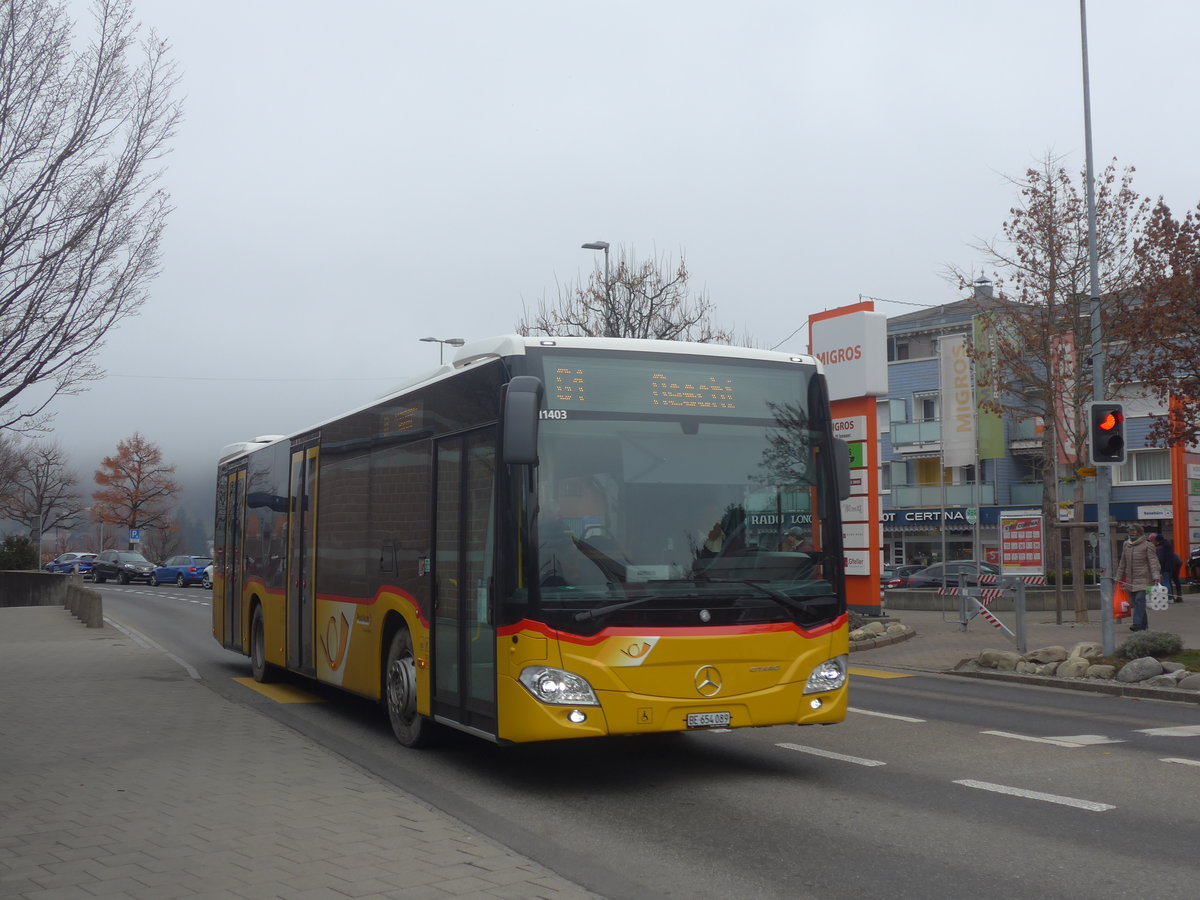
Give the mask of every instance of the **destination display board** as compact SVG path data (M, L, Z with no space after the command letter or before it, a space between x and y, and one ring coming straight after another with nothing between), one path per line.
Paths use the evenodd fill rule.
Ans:
M774 418L780 408L803 409L810 369L800 364L766 370L759 363L752 367L701 358L658 360L637 356L621 359L546 354L543 364L546 410L674 414L752 418Z

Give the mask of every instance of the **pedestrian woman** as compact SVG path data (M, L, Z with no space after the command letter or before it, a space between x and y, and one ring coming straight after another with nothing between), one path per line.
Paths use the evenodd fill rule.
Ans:
M1131 599L1132 617L1131 631L1139 631L1148 629L1146 591L1159 581L1161 572L1155 547L1145 538L1142 526L1135 523L1127 527L1127 539L1122 546L1120 558L1116 573L1116 581L1124 586Z

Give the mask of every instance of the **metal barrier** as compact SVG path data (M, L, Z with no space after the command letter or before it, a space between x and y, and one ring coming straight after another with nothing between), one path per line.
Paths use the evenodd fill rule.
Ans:
M1015 645L1018 652L1027 653L1026 627L1026 585L1043 585L1047 582L1044 576L1001 576L979 575L979 584L997 584L1001 586L989 588L978 586L968 588L965 583L965 573L959 573L959 587L937 589L940 596L954 596L959 598L959 623L961 631L966 632L971 619L978 615L994 627L1004 632ZM1015 618L1014 629L1009 629L988 607L991 602L1006 595L1012 596Z

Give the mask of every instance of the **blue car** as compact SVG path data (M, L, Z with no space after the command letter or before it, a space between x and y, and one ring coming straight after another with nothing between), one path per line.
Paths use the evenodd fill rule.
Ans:
M173 583L180 587L184 587L202 583L205 568L212 564L212 558L201 556L175 556L168 559L161 565L155 567L148 582L153 585Z
M92 562L98 554L91 552L67 552L62 554L55 559L45 564L44 569L48 572L60 574L80 573L86 578L91 576L92 570Z

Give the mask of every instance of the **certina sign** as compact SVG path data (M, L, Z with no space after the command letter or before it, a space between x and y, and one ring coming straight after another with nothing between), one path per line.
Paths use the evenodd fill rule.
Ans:
M811 327L811 351L824 365L829 387L830 399L835 400L868 396L885 396L888 392L886 338L886 316L882 313L863 311L827 319L813 320Z

